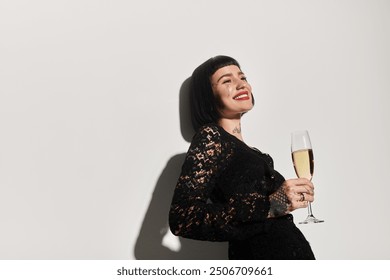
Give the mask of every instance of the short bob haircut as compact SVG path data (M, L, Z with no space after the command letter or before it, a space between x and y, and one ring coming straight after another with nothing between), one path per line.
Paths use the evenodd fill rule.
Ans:
M218 106L218 102L214 96L211 83L211 76L220 68L231 65L235 65L241 69L239 63L234 59L230 57L221 55L210 58L195 69L191 77L190 88L190 104L192 125L195 131L205 124L214 123L216 124L221 117L217 107Z

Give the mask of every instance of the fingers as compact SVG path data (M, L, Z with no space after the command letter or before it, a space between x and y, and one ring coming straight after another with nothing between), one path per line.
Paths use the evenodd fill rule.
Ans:
M304 178L300 178L296 179L291 179L287 180L283 183L286 194L288 193L286 192L292 192L299 193L301 192L311 194L313 195L314 193L314 186L312 182Z
M283 187L286 194L290 202L290 211L300 208L304 208L308 206L308 202L314 202L314 186L311 181L304 178L299 178L297 179L291 179L287 180L283 183Z
M289 206L288 210L291 212L295 210L300 208L304 208L308 207L308 203L310 202L307 201L292 201Z
M314 201L314 197L312 195L301 193L295 195L296 199L294 200L290 200L290 209L288 210L292 211L299 208L304 208L308 207L308 203Z
M298 202L304 202L302 201L313 202L314 200L314 195L302 192L298 193L295 193L293 196L295 197L292 199Z

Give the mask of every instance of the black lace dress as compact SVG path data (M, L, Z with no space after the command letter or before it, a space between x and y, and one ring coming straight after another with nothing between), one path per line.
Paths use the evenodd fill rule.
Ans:
M280 188L284 180L283 176L273 169L273 161L270 156L250 147L217 125L206 125L197 132L193 139L185 160L174 194L169 215L170 230L176 235L193 239L213 241L229 241L229 259L314 259L314 255L309 244L301 232L295 225L291 214L283 214L286 209L282 207L288 204L287 198Z

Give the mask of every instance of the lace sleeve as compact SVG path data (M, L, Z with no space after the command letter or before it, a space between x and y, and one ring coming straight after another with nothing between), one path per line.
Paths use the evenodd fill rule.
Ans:
M194 239L214 241L224 241L244 238L252 233L254 229L257 231L261 230L262 222L255 225L251 222L262 221L267 218L269 207L269 198L258 193L238 193L227 199L226 203L212 203L209 199L214 188L216 178L221 170L226 159L227 155L224 154L220 138L220 134L217 128L208 126L204 128L195 136L189 149L174 193L169 215L169 220L170 228L173 234Z
M289 212L290 201L285 193L283 186L281 186L277 191L270 195L269 199L270 201L270 208L268 217L272 218L282 216L288 214Z

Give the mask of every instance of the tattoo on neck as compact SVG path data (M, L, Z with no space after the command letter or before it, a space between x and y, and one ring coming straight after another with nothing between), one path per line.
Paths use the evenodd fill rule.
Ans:
M239 124L239 126L234 128L233 130L233 134L236 133L240 134L241 132L241 127Z

